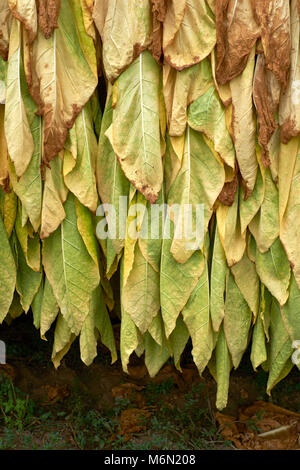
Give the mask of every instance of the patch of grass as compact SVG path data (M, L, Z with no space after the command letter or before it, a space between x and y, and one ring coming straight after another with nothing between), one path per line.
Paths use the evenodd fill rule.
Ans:
M0 435L0 450L14 449L16 447L15 442L15 432L11 429L6 428Z
M14 429L23 430L30 422L34 414L35 409L35 405L33 401L19 389L15 388L11 380L7 378L5 374L0 374L0 409L1 415L0 419L8 429Z
M189 392L184 394L180 391L180 400L179 404L172 398L179 391L172 378L159 383L149 382L141 393L144 394L146 405L152 412L150 417L144 418L142 423L144 431L127 436L122 434L120 426L120 416L123 410L137 407L134 395L129 398L117 397L110 409L100 410L95 408L91 398L78 384L74 383L71 395L62 402L51 405L38 406L13 385L11 381L5 377L1 375L0 386L0 449L36 449L41 450L64 449L78 449L87 450L116 449L125 450L154 449L177 450L227 448L229 444L219 435L210 407L203 405L203 398L207 393L205 383L192 384Z
M147 404L150 405L156 404L157 402L161 397L161 396L166 395L171 391L174 386L174 379L172 378L168 378L168 379L159 383L155 383L149 382L146 387L145 392L144 392L146 396Z
M48 434L43 444L39 449L40 450L62 450L67 448L68 446L61 435L57 432L53 432Z
M129 408L134 406L134 393L131 400L129 398L117 396L115 399L115 403L112 409L108 410L108 415L113 416L119 416L121 412L122 411Z

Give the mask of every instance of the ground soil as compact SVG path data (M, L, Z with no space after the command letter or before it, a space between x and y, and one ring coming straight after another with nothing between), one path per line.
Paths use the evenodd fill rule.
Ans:
M235 444L221 435L216 417L217 411L215 407L216 383L207 370L201 378L193 364L189 349L183 356L182 372L177 371L171 363L167 363L156 377L151 379L147 373L142 358L132 357L128 375L123 372L119 361L111 366L109 353L103 346L99 346L98 357L89 368L80 361L79 346L75 343L56 371L51 362L52 340L42 341L34 328L30 314L15 320L13 326L3 325L0 330L0 338L7 344L7 366L0 366L0 373L10 385L23 412L11 407L0 422L0 448L67 449L181 449L235 449ZM271 397L265 394L267 375L263 370L254 373L247 352L238 370L232 372L227 408L221 412L236 418L241 410L259 400L275 404L292 411L300 413L300 390L299 371L293 370L286 379L275 387ZM2 392L1 410L9 398L9 392ZM34 411L27 411L28 401L34 405ZM19 413L19 421L13 418Z

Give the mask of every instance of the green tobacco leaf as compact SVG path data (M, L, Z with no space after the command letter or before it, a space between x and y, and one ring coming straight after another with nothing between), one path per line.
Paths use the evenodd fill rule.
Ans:
M165 212L165 208L163 190L162 190L159 195L157 202L155 204L151 204L147 201L145 201L146 205L145 215L141 224L138 241L139 247L143 256L156 272L160 271L161 252Z
M78 198L80 202L92 211L96 211L97 207L98 197L96 185L96 180L95 171L97 152L97 140L93 128L91 104L87 103L75 120L75 128L77 139L77 156L75 166L68 172L64 165L64 181L69 190Z
M94 315L94 311L91 309L83 324L80 335L80 355L81 359L87 366L91 365L94 359L97 355L97 333L95 328Z
M220 241L219 233L217 228L216 228L213 248L213 252L211 268L210 281L210 308L212 323L215 332L218 332L220 326L224 317L225 313L225 299L226 279L226 275L228 271L228 267L226 261L224 250Z
M239 210L239 194L241 189L239 186L236 192L232 206L227 206L220 204L216 211L217 219L217 223L220 239L227 259L227 263L230 267L238 262L242 259L246 246L246 231L242 231Z
M4 189L8 189L9 182L8 177L9 177L8 168L8 154L7 143L5 133L5 124L4 120L5 112L5 105L0 103L0 187ZM0 82L1 85L1 79ZM1 90L0 93L1 96Z
M40 286L42 278L42 273L39 271L35 271L28 266L26 259L21 246L18 240L16 239L17 261L17 274L16 289L20 296L20 301L25 313L27 313Z
M123 287L121 299L124 309L131 318L142 333L146 332L153 319L160 309L159 286L159 275L147 261L144 257L140 249L138 244L136 244L135 249L134 260L132 268L125 285Z
M133 265L135 256L135 247L138 239L140 235L141 228L143 223L147 205L147 201L144 196L135 189L133 185L131 185L129 195L129 206L127 214L126 227L126 236L124 250L124 267L123 284L126 285L127 281Z
M210 360L214 345L213 331L211 323L210 313L209 290L209 284L207 262L206 259L204 269L200 278L190 296L188 301L182 311L183 319L187 327L192 340L193 347L192 352L194 362L198 369L200 374L202 373Z
M21 207L19 203L15 225L16 234L19 242L21 246L28 265L33 271L39 272L41 263L41 253L40 239L38 234L33 234L33 230L28 221L24 227L22 227L21 212Z
M260 289L260 306L259 313L256 320L253 330L252 340L251 355L251 360L254 370L256 370L258 366L267 362L268 358L268 354L267 343L270 339L269 330L271 317L271 313L272 297L270 293L262 283Z
M121 319L120 342L120 351L122 366L124 372L128 373L128 366L130 357L133 352L138 348L140 340L140 335L136 326L131 317L125 310L121 301ZM123 287L124 261L124 257L121 262L120 277L120 294L122 299Z
M81 359L86 365L90 365L97 355L97 342L99 334L101 335L101 339L111 352L112 360L113 363L117 358L117 354L114 339L113 331L110 320L103 297L102 291L99 285L94 291L92 296L89 313L83 325L80 335L80 347Z
M42 279L38 290L33 300L31 305L31 309L33 314L33 323L35 327L35 328L39 329L40 327L41 312L42 304L43 300L44 290L43 280Z
M118 94L117 101L114 108L113 114L112 133L108 136L111 140L111 144L123 170L129 181L152 203L156 201L162 185L163 173L160 137L159 107L160 79L160 68L149 51L144 51L139 56L119 77L116 83Z
M99 139L100 135L101 126L102 118L102 112L99 99L98 90L96 89L90 100L93 124L95 133L96 133L97 139Z
M278 237L266 253L261 253L257 247L256 252L256 269L261 281L268 289L273 296L278 300L281 305L284 305L288 298L288 290L290 279L290 266L285 251L279 238Z
M265 335L269 343L270 337L269 333L271 318L271 309L273 297L263 284L261 284L261 312L260 312L263 323Z
M251 357L250 355L252 365L255 370L262 364L267 360L267 355L266 340L264 328L263 321L260 314L259 314L253 329L252 341L251 352Z
M121 326L120 341L120 350L122 366L124 372L128 373L128 367L129 361L131 354L135 351L139 344L140 335L137 328L134 323L131 319L130 315L126 313L127 312L122 308Z
M167 337L168 338L176 326L176 320L186 304L202 273L204 268L204 258L201 251L195 251L192 255L184 264L178 263L170 252L173 235L173 224L170 220L170 238L163 238L160 274L160 294L161 310Z
M234 168L235 162L235 153L232 140L226 126L225 115L225 110L213 84L201 97L200 97L190 105L188 113L188 124L195 130L204 133L213 143L215 151L217 152L225 163L232 168Z
M248 345L248 340L252 317L252 313L240 290L237 286L231 273L229 273L226 289L225 314L224 321L224 330L227 344L231 355L234 368L237 368Z
M270 365L269 376L267 386L267 393L269 394L274 386L288 374L293 366L291 359L290 359L293 351L292 346L292 342L285 327L281 314L279 303L273 298L271 310L270 339Z
M8 238L10 238L12 232L14 227L17 211L17 198L14 192L12 191L9 193L4 193L0 187L0 212Z
M249 228L256 241L258 248L262 253L269 249L279 235L279 215L278 211L279 203L279 197L278 190L272 179L270 169L266 168L264 178L265 192L265 196L263 200L259 211L255 216L249 225Z
M41 230L40 235L41 239L47 238L50 235L57 229L66 215L65 210L63 205L67 197L68 191L64 184L62 170L62 160L58 154L51 163L51 167L45 169L45 181L43 193Z
M0 242L1 246L0 253L0 322L1 324L8 312L10 306L12 302L14 294L16 282L16 269L15 262L7 236L7 234L3 222L1 215L0 218Z
M282 316L285 326L290 337L292 341L299 340L300 338L300 317L299 313L300 305L300 291L295 279L294 275L292 273L291 280L289 290L289 297L286 303L281 309Z
M105 275L103 266L104 262L101 258L101 254L95 233L95 218L91 212L83 205L77 200L75 200L75 204L77 219L77 224L78 230L84 242L89 254L98 268L100 276L100 281L103 289L104 299L110 311L114 305L114 301L112 289L108 279Z
M94 320L96 329L98 330L102 343L110 350L111 354L111 360L113 364L117 359L117 354L116 347L113 330L108 312L107 312L102 295L102 290L100 294L100 286L94 291L95 305L95 318Z
M143 335L139 334L139 342L137 347L134 352L139 358L144 354L145 350L145 335L141 336Z
M227 405L228 398L229 384L230 372L232 367L232 363L223 328L223 324L220 328L216 345L216 370L217 388L216 407L220 410L224 409Z
M118 268L119 261L122 255L122 251L121 251L118 256L112 244L112 240L109 238L107 238L106 243L106 251L105 255L106 259L106 270L105 274L107 278L108 279L112 279L111 278Z
M40 335L42 339L46 340L45 335L50 328L57 316L59 311L59 307L55 297L50 283L45 276L43 295L40 317Z
M76 337L76 335L72 333L69 327L62 314L60 313L58 316L56 323L54 335L54 340L52 354L51 358L55 368L58 368L63 358L69 350Z
M148 331L154 340L161 346L166 340L163 322L162 317L160 311L153 319L148 329Z
M20 297L16 290L15 290L12 302L9 309L9 313L8 314L11 320L15 319L22 315L24 312L20 301Z
M194 101L205 93L211 86L213 82L211 70L210 62L207 58L195 65L179 71L164 62L163 69L163 88L164 98L168 123L168 130L171 136L181 136L184 132L186 127L188 116L188 106Z
M41 118L36 116L33 121L31 127L34 143L34 152L27 168L18 180L13 164L10 162L10 178L14 191L21 201L27 213L34 230L37 231L40 225L41 221L42 193L42 179L40 167L41 163Z
M150 377L154 377L159 371L163 365L164 365L171 355L168 345L167 341L165 340L162 345L159 345L152 337L149 332L145 332L145 364L149 373Z
M231 267L231 271L234 277L235 282L242 294L255 318L257 316L259 308L260 293L259 290L259 278L256 272L255 265L248 257L245 251L242 259L238 263Z
M124 372L128 373L128 367L129 361L131 354L135 351L139 355L143 354L144 350L144 338L141 334L131 318L124 308L121 301L121 319L120 342L120 350L122 366ZM120 291L121 299L123 294L124 276L124 256L121 261L120 270Z
M241 233L245 233L248 226L256 215L263 202L264 198L264 170L259 166L257 173L255 184L253 190L245 201L245 194L243 190L239 190L239 212L241 228Z
M78 39L85 58L88 62L91 70L96 78L98 78L97 59L97 54L95 42L96 42L95 36L86 31L85 12L85 8L88 12L90 22L92 22L92 6L89 0L84 1L80 0L79 2L76 0L69 0L69 6L72 10L77 32Z
M93 260L96 266L99 267L99 249L95 234L93 219L93 216L91 212L74 197L77 220L77 227L80 234L85 244L87 250L90 256Z
M177 319L176 325L169 338L170 348L171 346L175 366L179 371L183 371L181 369L180 361L182 353L183 353L190 336L187 327L184 322L181 314Z
M74 196L70 192L64 206L66 214L65 218L58 229L44 241L43 250L43 263L46 275L51 285L62 314L68 326L72 332L78 335L89 312L89 308L93 290L96 288L100 280L99 271L94 261L91 257L78 230Z
M164 180L163 184L164 188L165 196L167 199L172 186L177 176L181 166L183 155L185 140L185 134L178 138L171 138L168 133L166 136L166 151L164 157Z
M112 204L115 212L115 235L111 218L107 218L108 229L110 233L112 247L115 251L115 255L120 253L124 245L124 240L125 234L123 234L121 229L122 223L122 219L123 213L126 217L127 209L127 201L125 205L123 212L120 198L128 197L129 191L130 183L125 176L122 170L108 138L105 134L111 125L113 112L111 97L106 104L101 125L101 129L98 148L98 154L96 164L97 183L99 195L103 204Z
M172 209L172 205L179 204L181 212L178 216L172 214L173 219L176 236L173 240L171 252L176 260L181 263L186 262L195 249L202 249L209 221L212 215L214 203L222 189L225 179L224 168L205 141L202 135L188 126L186 132L182 164L177 176L170 190L168 198L168 204ZM190 222L185 221L185 209L189 208L190 213L187 218L190 219ZM188 222L195 234L189 234L188 227ZM203 219L197 220L202 214L201 210L204 211ZM197 205L204 204L202 208L199 205L200 212L197 211ZM199 233L195 229L197 226Z

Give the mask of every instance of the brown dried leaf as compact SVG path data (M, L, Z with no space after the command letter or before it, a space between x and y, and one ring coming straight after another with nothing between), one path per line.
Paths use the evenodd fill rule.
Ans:
M238 186L238 173L236 170L233 180L228 182L225 182L221 192L218 197L218 200L223 204L227 206L231 206L233 204L235 196Z
M291 46L290 33L290 4L285 0L251 0L254 7L254 15L257 23L260 27L261 31L261 38L265 59L265 66L269 71L273 72L277 80L283 85L284 90L287 84L290 65L290 50Z
M161 62L162 56L163 27L163 23L165 19L166 11L167 9L166 0L151 0L152 4L153 22L152 44L150 48L153 56L157 61L157 62Z
M256 108L259 126L258 133L258 140L262 150L261 155L262 162L265 167L270 165L269 150L268 144L272 136L278 125L275 119L275 113L277 110L279 102L280 86L273 73L267 70L265 60L263 54L259 54L256 61L256 66L254 76L253 93L253 97Z
M290 53L290 64L288 80L286 88L280 99L279 113L280 135L281 142L287 144L291 138L297 136L300 131L300 109L299 105L300 101L300 69L299 65L300 57L299 41L300 27L300 19L298 13L298 0L291 0L290 16L293 20L290 25L291 44Z
M251 50L259 36L259 28L255 20L251 4L251 0L216 0L216 32L217 36L216 53L216 78L218 83L223 85L238 75L245 69Z
M7 60L8 56L9 44L10 30L11 26L12 16L10 9L8 5L8 0L1 0L0 9L0 54L4 60Z
M38 18L39 27L43 34L46 39L50 38L54 29L58 27L58 18L61 4L61 0L37 0Z
M37 33L37 12L35 0L8 0L9 6L14 17L23 23L28 35L29 40L30 44L35 38Z

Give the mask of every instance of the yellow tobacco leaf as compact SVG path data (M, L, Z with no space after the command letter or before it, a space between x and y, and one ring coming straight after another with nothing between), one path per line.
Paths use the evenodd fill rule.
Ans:
M186 68L198 63L206 57L207 57L214 47L216 42L216 37L215 18L205 0L173 0L168 3L166 16L164 21L163 46L164 57L165 61L178 70Z
M107 78L112 82L137 58L140 53L151 45L152 39L152 26L151 3L147 0L95 0L93 15L94 20L101 37L103 46L103 60L104 68Z
M85 55L85 51L81 44L76 25L77 18L74 17L68 0L62 0L58 22L58 27L47 40L40 31L33 44L32 61L34 72L31 92L39 107L39 111L43 116L44 120L43 133L43 161L48 164L63 148L68 132L80 111L92 95L97 84L95 73ZM85 32L84 41L90 43L93 48L93 40Z
M18 20L13 19L10 40L10 49L8 61L6 94L5 117L5 132L9 156L14 164L17 176L21 177L30 162L34 149L34 144L25 109L21 91L21 26Z

